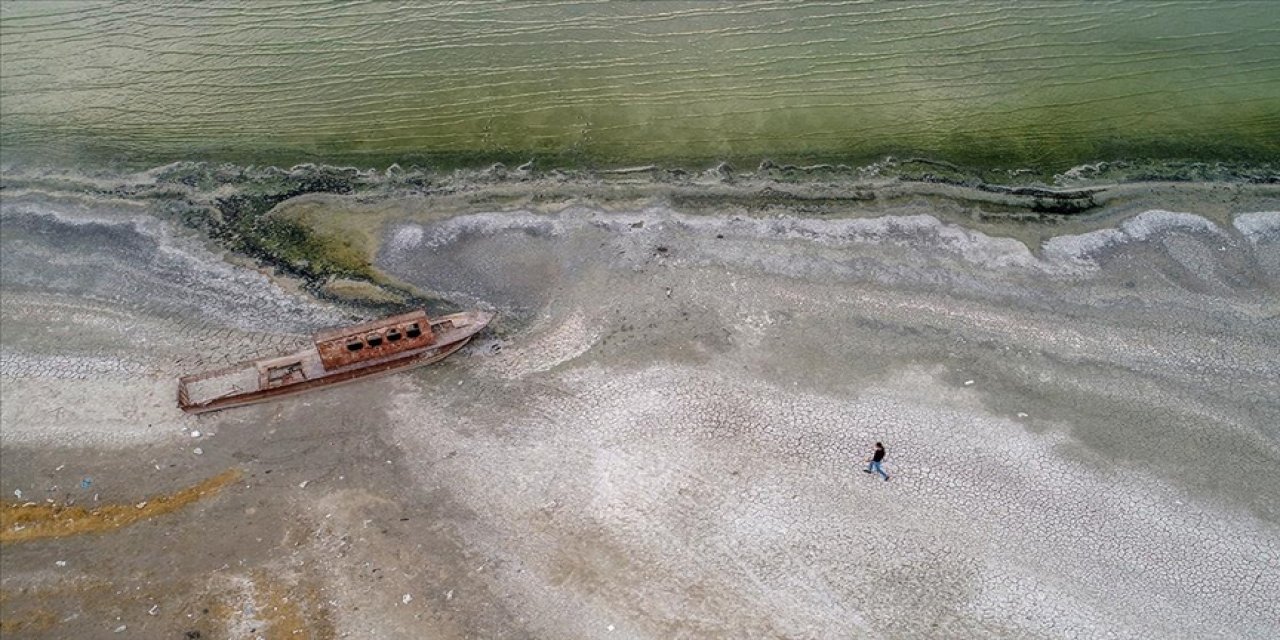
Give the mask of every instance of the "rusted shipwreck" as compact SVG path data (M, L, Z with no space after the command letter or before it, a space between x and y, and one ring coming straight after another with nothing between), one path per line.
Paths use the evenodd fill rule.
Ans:
M178 405L187 413L201 413L245 405L437 362L460 349L492 319L492 313L477 311L462 312L430 319L424 311L420 310L348 327L322 331L314 335L312 346L291 354L243 362L226 368L179 378Z

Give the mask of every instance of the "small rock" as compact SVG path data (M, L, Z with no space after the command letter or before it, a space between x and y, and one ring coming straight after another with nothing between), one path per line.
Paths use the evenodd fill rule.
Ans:
M139 509L145 508L148 503L147 501L143 501L143 502L138 503L134 506Z
M299 488L306 488L306 487L309 483L309 481L303 481L298 484Z
M407 594L407 593L402 596L402 603L405 604L409 604L412 600L411 594Z
M120 625L120 626L114 629L114 633L120 633L124 632L127 628L127 626L125 625Z
M202 448L198 447L197 447L193 449L193 453L196 455L201 455L204 453L203 452Z

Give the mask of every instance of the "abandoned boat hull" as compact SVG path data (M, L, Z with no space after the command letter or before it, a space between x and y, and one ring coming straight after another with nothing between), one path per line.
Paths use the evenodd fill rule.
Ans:
M255 360L218 370L181 378L178 387L178 406L187 413L202 413L263 402L369 378L378 377L437 362L460 350L473 336L487 325L493 314L472 311L429 320L422 313L404 314L342 330L326 331L316 335L313 347L282 356ZM349 353L337 355L324 352L327 342L348 343L347 349L363 352L365 344L385 345L387 336L399 331L397 323L416 328L420 325L429 327L415 345L411 339L404 340L408 349L387 354L374 353L374 348L369 349L370 357L360 359ZM361 340L361 349L353 349L350 340Z

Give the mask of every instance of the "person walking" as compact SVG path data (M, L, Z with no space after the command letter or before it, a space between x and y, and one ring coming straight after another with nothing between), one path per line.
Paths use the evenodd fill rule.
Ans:
M881 467L882 460L884 459L886 452L882 443L876 441L874 451L868 466L863 472L870 474L875 472L881 475L885 481L889 481L889 476Z

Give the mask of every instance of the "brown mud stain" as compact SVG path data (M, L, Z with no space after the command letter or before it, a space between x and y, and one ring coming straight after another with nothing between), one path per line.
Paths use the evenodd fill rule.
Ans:
M337 636L317 589L307 584L287 585L267 577L266 572L257 572L254 577L255 590L262 618L266 623L265 640L327 640Z
M53 503L25 503L7 502L0 503L0 544L4 544L108 531L127 526L136 522L172 512L203 498L211 496L240 479L242 473L239 469L233 468L173 494L153 496L134 504L121 504L103 505L90 509L80 506L70 506Z
M230 578L230 583L204 596L202 605L190 610L187 617L197 621L194 626L213 637L253 637L262 640L332 640L337 637L328 604L321 596L320 589L314 581L266 569L257 569Z
M6 616L0 619L0 635L6 635L21 632L33 632L51 629L57 621L56 616L49 611L42 608L16 616Z
M33 588L0 588L0 638L7 638L12 634L38 634L55 628L61 619L92 609L95 603L104 602L112 597L113 589L111 583L94 580L73 579Z

